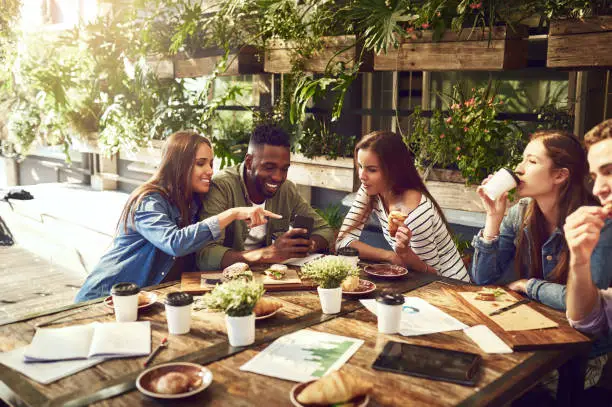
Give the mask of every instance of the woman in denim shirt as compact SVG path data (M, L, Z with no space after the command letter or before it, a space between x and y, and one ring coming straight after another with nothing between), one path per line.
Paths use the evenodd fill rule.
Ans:
M588 168L585 152L578 140L571 134L555 131L544 131L533 134L523 154L523 161L516 167L516 174L520 180L517 191L522 200L505 214L508 194L503 194L494 202L486 195L480 186L478 191L486 211L485 227L474 238L472 243L475 250L471 272L472 280L477 284L504 284L510 282L509 288L525 294L530 298L560 310L566 310L566 283L568 272L569 252L562 230L567 216L583 205L597 205L596 201L585 185ZM599 288L607 288L612 278L612 225L609 221L602 231L600 242L592 254L591 271L593 280Z
M253 227L267 222L265 216L279 218L280 216L258 207L233 208L198 222L198 212L202 205L200 194L206 194L209 190L212 175L213 154L211 142L206 138L193 131L180 131L171 135L164 145L160 166L152 178L133 192L125 205L119 221L112 248L105 254L89 276L75 298L75 303L108 295L112 286L119 282L133 282L142 287L178 279L183 271L195 269L195 262L188 256L198 251L206 242L219 238L221 230L235 220L247 220Z

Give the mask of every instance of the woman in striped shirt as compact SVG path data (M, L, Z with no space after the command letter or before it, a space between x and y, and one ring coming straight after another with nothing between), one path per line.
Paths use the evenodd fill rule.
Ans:
M356 146L355 155L359 170L359 177L362 184L351 208L343 222L336 246L338 248L350 246L358 250L362 259L388 262L407 267L413 270L433 273L464 281L470 281L464 264L454 244L445 218L439 206L427 190L414 165L414 159L401 138L393 132L375 131L365 136ZM372 212L377 216L382 228L384 236L394 251L376 248L359 241L360 236L366 221ZM394 210L399 210L407 216L403 224L397 223L398 229L393 237L389 230L388 213Z

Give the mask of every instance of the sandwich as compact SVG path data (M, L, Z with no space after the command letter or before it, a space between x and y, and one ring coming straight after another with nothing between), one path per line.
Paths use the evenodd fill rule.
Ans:
M282 280L285 276L288 270L287 266L283 264L272 264L268 269L264 271L265 274L272 279L277 280Z
M326 405L346 402L356 397L364 395L370 392L373 386L372 384L364 381L355 376L339 371L335 371L331 373L305 387L303 391L297 396L297 401L302 404L319 404Z
M249 267L246 263L239 262L231 265L227 267L223 270L222 277L224 282L240 279L244 279L246 281L253 281L253 274Z
M388 217L388 221L389 233L391 237L395 237L398 227L398 226L394 221L393 223L394 218L402 223L407 219L408 215L402 213L402 212L394 210L389 213Z

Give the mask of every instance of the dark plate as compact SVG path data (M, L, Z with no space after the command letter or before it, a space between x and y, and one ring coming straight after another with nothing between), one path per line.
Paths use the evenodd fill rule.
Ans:
M372 265L369 265L364 268L364 272L370 275L382 278L398 278L408 274L408 270L405 268L400 266L388 264L376 264Z
M309 384L315 381L307 381L309 382L298 383L291 389L290 394L290 399L293 405L297 407L328 407L332 405L324 404L302 404L297 401L298 396ZM353 403L352 405L356 407L364 407L369 403L370 399L369 395L363 395L354 398L344 403Z
M200 365L186 362L178 362L176 363L169 363L155 366L142 372L136 380L136 385L139 391L148 396L167 399L174 399L188 397L204 390L212 383L213 376L210 370ZM182 373L188 376L192 384L186 392L175 394L171 394L159 393L155 391L155 384L160 377L171 372L177 372Z
M343 290L343 294L347 295L348 296L359 296L366 295L375 291L376 289L376 285L372 282L368 280L360 279L358 289L355 291L347 291Z

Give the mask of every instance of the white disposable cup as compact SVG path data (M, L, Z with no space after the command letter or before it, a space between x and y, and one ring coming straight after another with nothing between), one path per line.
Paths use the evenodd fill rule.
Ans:
M493 177L482 187L487 196L493 200L495 200L504 193L509 191L514 188L518 185L518 179L514 173L510 170L506 168L502 168L493 175Z
M138 293L132 295L113 295L113 306L117 323L118 322L132 322L137 320L138 310Z
M187 334L190 330L191 320L191 316L192 304L185 305L181 306L176 306L165 304L166 315L167 319L168 329L169 333L174 335Z
M359 262L359 256L352 256L338 255L338 257L343 259L355 266L357 266Z
M385 334L394 334L398 332L400 328L401 316L403 304L393 305L388 305L377 301L377 309L378 331Z

